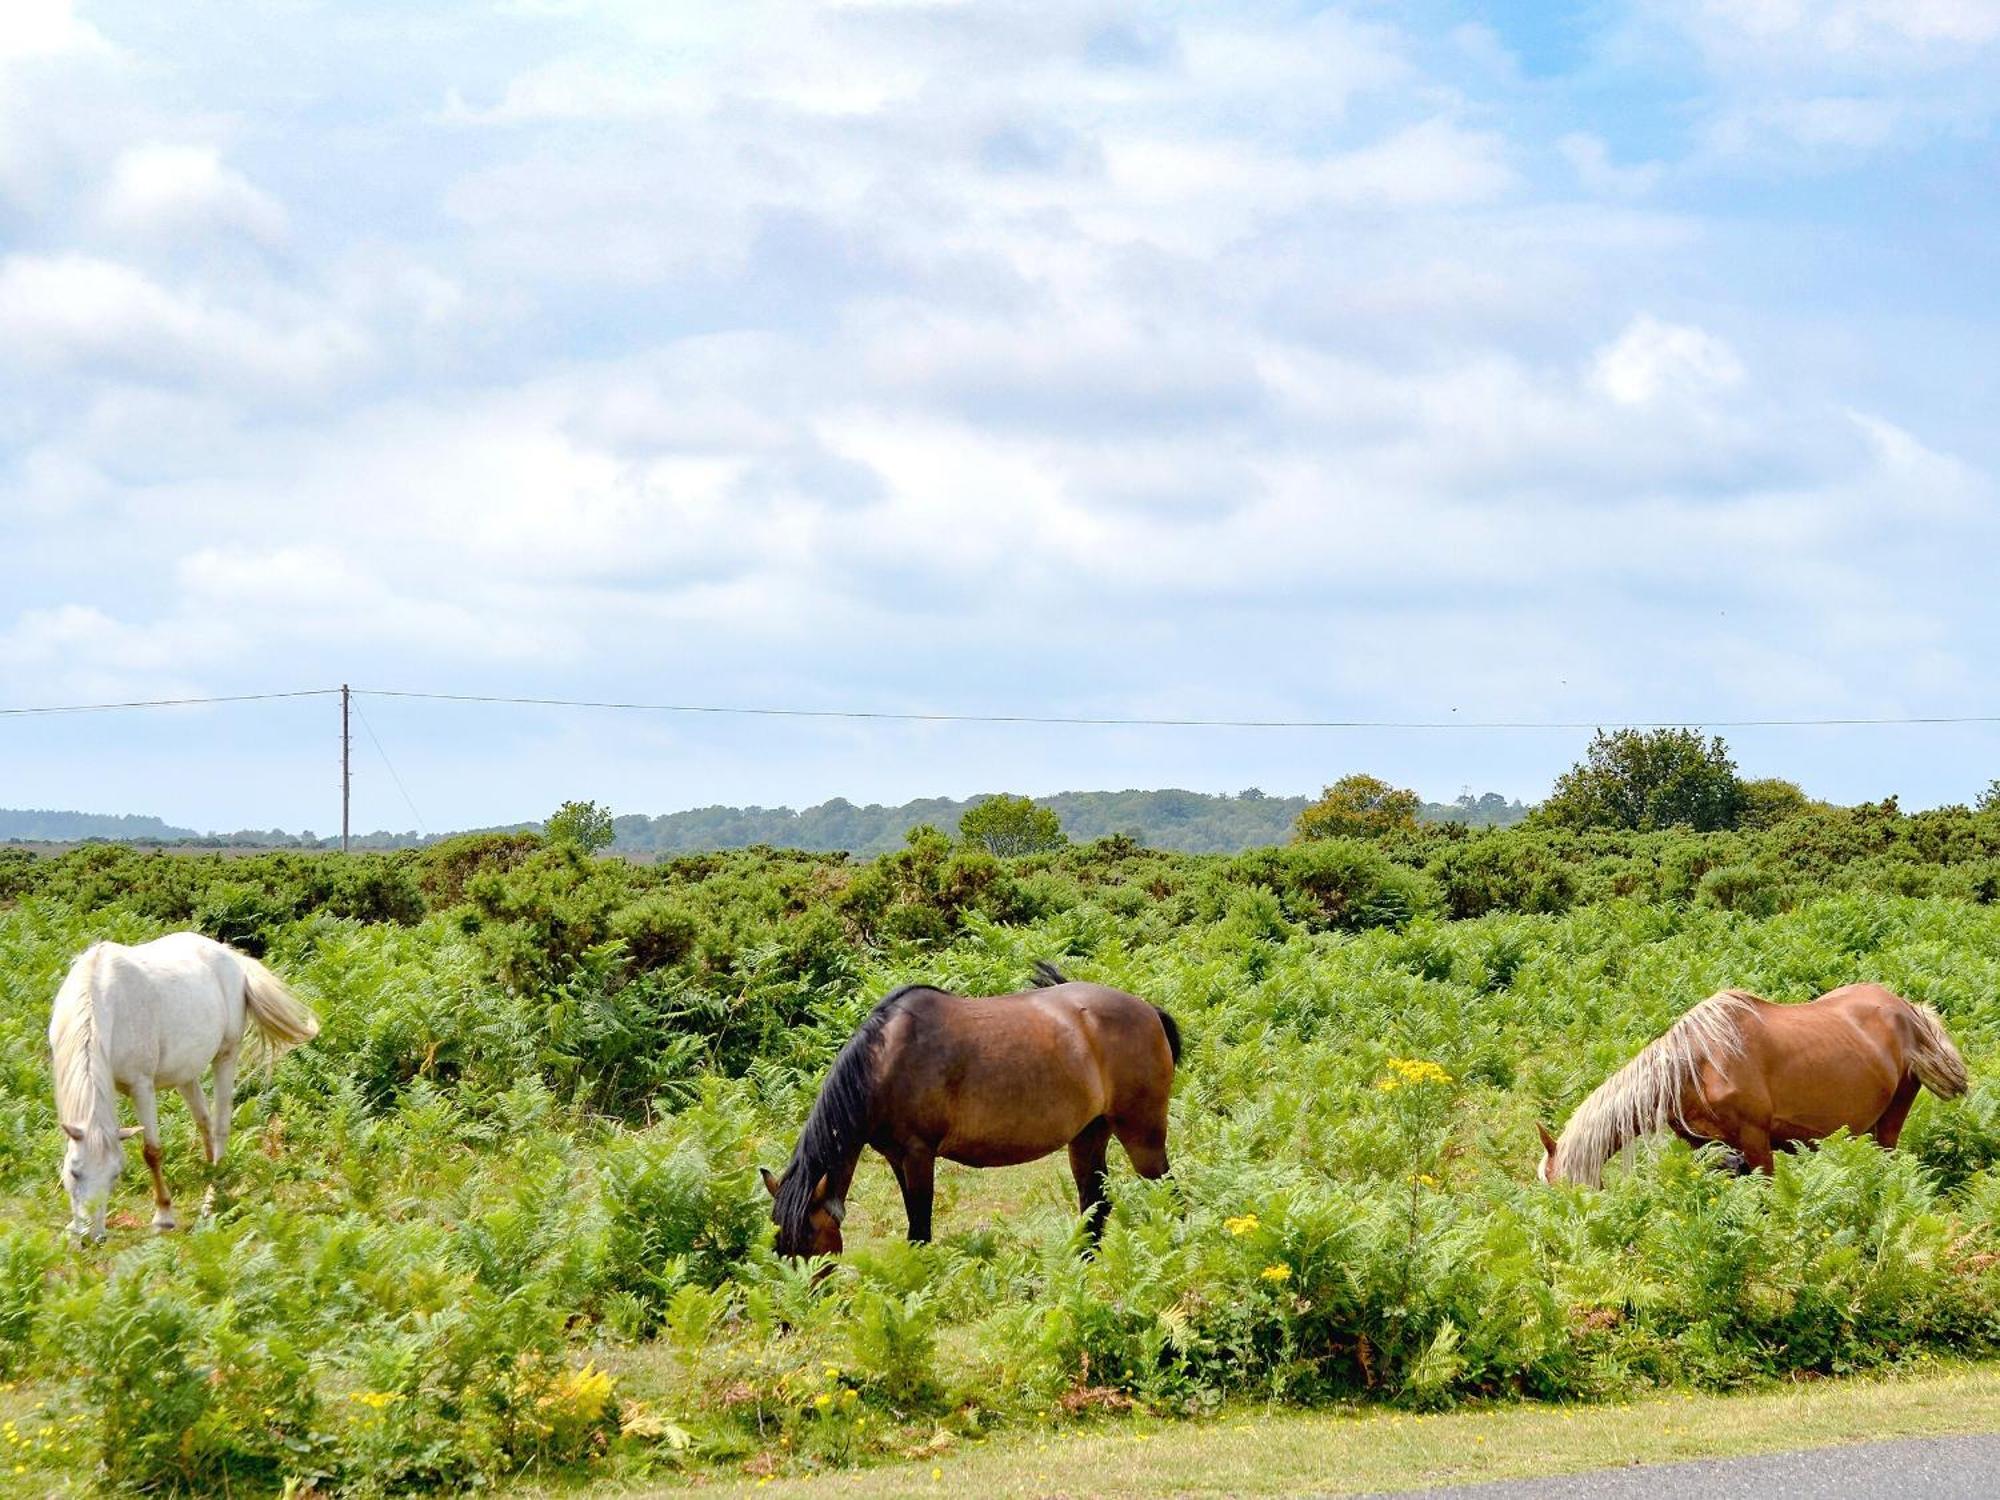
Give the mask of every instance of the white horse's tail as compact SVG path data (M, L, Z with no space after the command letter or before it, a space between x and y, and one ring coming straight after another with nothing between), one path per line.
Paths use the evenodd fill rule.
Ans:
M1968 1071L1962 1057L1949 1037L1937 1012L1928 1005L1910 1002L1916 1025L1916 1037L1910 1060L1911 1068L1923 1086L1941 1099L1953 1099L1965 1093L1969 1085Z
M319 1033L319 1022L311 1010L295 997L283 982L259 961L244 954L230 950L244 971L246 1011L273 1059L290 1047L309 1041Z

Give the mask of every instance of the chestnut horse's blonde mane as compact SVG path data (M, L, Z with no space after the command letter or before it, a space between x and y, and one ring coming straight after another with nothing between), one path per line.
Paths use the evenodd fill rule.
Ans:
M96 975L102 944L92 946L66 977L53 1008L50 1037L59 1122L68 1127L115 1140L118 1130L118 1117L108 1047L97 1012Z
M1598 1185L1606 1161L1641 1136L1685 1125L1683 1100L1690 1088L1699 1092L1702 1063L1717 1063L1740 1055L1744 1044L1740 1024L1759 998L1741 990L1724 990L1698 1003L1595 1090L1574 1112L1556 1144L1551 1173L1553 1180Z

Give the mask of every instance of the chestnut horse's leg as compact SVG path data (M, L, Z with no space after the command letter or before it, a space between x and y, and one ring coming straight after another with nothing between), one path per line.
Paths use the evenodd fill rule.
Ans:
M1735 1150L1742 1158L1748 1170L1760 1171L1769 1176L1774 1172L1774 1154L1769 1131L1762 1127L1744 1124L1739 1126L1734 1137Z
M1099 1240L1109 1208L1105 1187L1110 1126L1107 1120L1100 1116L1094 1120L1068 1144L1069 1158L1078 1193L1080 1209L1093 1244Z
M908 1238L911 1243L928 1243L932 1237L932 1215L934 1192L934 1154L924 1147L907 1148L900 1160L890 1157L891 1165L902 1191L908 1222Z
M1920 1081L1913 1073L1903 1080L1887 1108L1869 1132L1884 1149L1894 1149L1920 1086Z

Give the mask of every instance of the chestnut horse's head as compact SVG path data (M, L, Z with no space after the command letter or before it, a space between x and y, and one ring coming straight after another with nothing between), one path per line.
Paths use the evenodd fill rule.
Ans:
M1545 1125L1538 1121L1536 1127L1545 1154L1538 1168L1538 1179L1545 1184L1552 1184L1556 1181L1555 1170L1557 1150L1557 1140Z
M780 1254L797 1257L838 1255L843 1250L842 1223L845 1213L845 1199L829 1196L829 1176L824 1172L801 1198L797 1190L787 1192L788 1180L794 1167L781 1176L761 1167L760 1176L773 1201L772 1218L777 1227L776 1248Z

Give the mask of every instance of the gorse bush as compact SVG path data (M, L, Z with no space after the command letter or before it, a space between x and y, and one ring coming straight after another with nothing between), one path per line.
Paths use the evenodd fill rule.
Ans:
M468 838L391 856L165 857L100 848L0 863L0 1372L31 1401L49 1486L90 1475L117 1487L202 1494L458 1492L529 1473L638 1475L716 1466L812 1472L1022 1425L1107 1418L1133 1406L1196 1415L1230 1401L1374 1400L1427 1409L1472 1399L1621 1397L1658 1384L1721 1387L1993 1348L2000 1329L2000 1095L1982 1074L2000 1050L2000 910L1981 889L2000 862L2000 819L1803 808L1749 833L1414 830L1214 857L1163 855L1118 838L1003 860L927 829L874 862L760 850L633 865L519 835ZM849 1194L848 1254L832 1269L775 1258L756 1164L782 1165L830 1059L882 993L912 979L979 994L1018 989L1041 957L1172 1010L1187 1039L1171 1114L1172 1177L1140 1182L1114 1148L1110 1221L1087 1259L1062 1156L1006 1172L941 1171L936 1245L906 1247L898 1189L872 1156ZM65 1250L44 1036L49 1003L71 958L95 938L135 941L195 922L262 952L322 1014L319 1039L245 1079L214 1214L170 1238L146 1235L140 1173L122 1181L104 1250ZM1974 1091L1956 1105L1920 1099L1897 1154L1844 1138L1741 1181L1678 1144L1644 1146L1595 1193L1534 1183L1536 1119L1554 1121L1692 1002L1729 984L1790 1001L1867 977L1940 1009L1974 1069ZM162 1107L173 1191L192 1202L207 1184L184 1110Z

